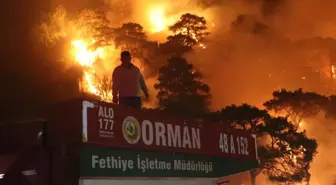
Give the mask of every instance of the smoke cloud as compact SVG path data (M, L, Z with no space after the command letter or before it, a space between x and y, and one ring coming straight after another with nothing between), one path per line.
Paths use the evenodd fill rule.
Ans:
M204 74L207 82L212 89L214 110L225 107L225 105L246 103L261 106L263 102L270 98L273 91L282 88L293 90L301 87L306 91L313 91L327 95L334 93L335 84L331 71L331 66L335 64L335 49L336 26L335 22L336 2L331 0L321 1L316 0L298 1L285 0L269 1L265 0L254 3L247 1L239 1L239 6L225 3L217 5L217 10L222 10L215 13L216 18L221 21L212 33L206 50L196 51L187 55L188 59L196 64ZM336 162L330 157L336 154L333 137L336 133L334 121L326 120L321 116L315 119L306 120L305 128L309 136L317 139L319 146L317 155L314 159L310 172L312 172L311 185L332 185L335 181L335 172ZM264 184L261 180L258 184Z
M334 138L336 131L336 125L334 120L328 120L324 119L323 115L321 115L316 118L307 120L304 126L307 130L307 134L311 137L315 138L318 142L318 147L317 151L318 153L313 160L310 171L312 175L311 178L311 185L333 185L336 181L336 163L332 158L336 153L336 146L334 142Z
M279 0L275 3L269 5L266 0L251 4L250 1L239 1L235 4L224 3L213 9L219 10L213 14L218 23L210 36L208 49L188 54L188 58L201 68L212 88L214 97L213 107L217 109L231 103L249 103L259 105L269 97L273 91L282 88L294 89L302 87L306 90L329 94L333 92L330 83L330 67L333 63L335 44L334 36L331 31L336 24L332 24L332 9L334 1L327 1L322 4L313 0L302 2Z

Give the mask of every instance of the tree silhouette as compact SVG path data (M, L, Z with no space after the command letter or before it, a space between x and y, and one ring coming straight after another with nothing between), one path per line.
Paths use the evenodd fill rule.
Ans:
M70 24L73 30L73 33L75 33L75 37L82 38L89 38L95 41L88 47L92 50L95 50L96 48L105 46L110 45L114 43L115 36L114 33L114 29L109 26L110 22L107 18L105 12L99 9L91 10L93 9L84 9L79 12L79 13L77 17L70 22ZM88 41L91 42L91 40Z
M157 97L159 101L159 107L165 111L173 114L182 116L184 117L199 118L208 113L208 106L210 102L210 87L201 81L202 75L194 70L193 65L188 63L184 58L177 57L173 57L168 60L168 64L160 68L159 73L158 82L154 87L159 91Z
M119 47L124 50L128 50L134 55L138 57L142 57L142 47L147 40L147 35L140 24L134 23L125 23L127 24L123 24L120 28L115 29L115 33L116 35L115 40L117 47Z
M143 28L140 24L134 23L125 23L119 28L117 28L117 30L118 36L125 37L129 39L133 39L142 41L147 39L147 36L143 29Z
M289 91L282 89L283 90L273 92L273 99L270 100L264 103L264 105L267 109L276 113L282 113L286 114L297 127L302 120L302 119L317 115L321 110L328 102L328 98L313 92L303 92L301 88L295 91Z
M193 46L197 43L203 41L205 37L210 33L208 32L207 31L207 23L204 17L200 17L194 14L186 13L181 16L179 21L176 22L176 23L169 27L169 30L173 32L173 35L167 37L168 41L178 43L184 46L192 47Z
M160 53L161 53L166 56L171 57L180 57L184 54L192 50L192 47L185 45L179 42L178 40L172 39L173 40L169 40L165 43L161 44L159 49Z
M259 148L259 155L261 159L262 171L268 175L268 177L271 181L283 184L294 184L303 182L308 183L310 179L310 175L309 170L313 157L316 154L317 144L316 140L308 138L304 132L299 132L295 126L291 123L287 121L287 118L278 117L276 118L272 118L259 128L259 132L267 133L267 135L270 141L266 144Z
M228 106L225 108L217 112L212 116L216 121L220 121L224 124L230 125L234 128L242 129L251 131L255 133L258 125L263 123L265 120L270 118L270 116L266 110L261 110L256 107L246 104L245 104L238 106L234 105Z
M178 44L182 46L188 47L190 48L196 44L197 44L198 41L192 37L187 35L181 34L183 33L178 33L178 34L171 36L170 35L167 39L169 44L170 43L174 43Z
M264 135L264 133L262 133L257 130L259 126L263 124L265 120L270 119L270 116L266 110L261 110L256 107L246 104L245 104L238 106L234 105L228 106L221 110L217 112L211 114L210 117L211 121L221 122L222 124L226 124L233 128L246 130L255 133L260 137ZM262 171L259 169L255 169L250 171L252 182L254 185L256 182L256 178L258 174Z
M310 176L309 171L309 166L313 156L315 154L317 145L315 140L307 138L304 132L299 132L296 127L285 118L279 117L275 118L270 116L267 111L258 109L258 108L245 104L239 106L233 105L227 107L216 113L211 117L224 124L228 124L233 128L251 131L257 135L259 140L258 153L260 160L260 165L258 169L250 171L252 182L252 184L256 185L256 178L261 172L266 173L271 181L278 183L282 183L287 182L291 184L295 182L308 181Z

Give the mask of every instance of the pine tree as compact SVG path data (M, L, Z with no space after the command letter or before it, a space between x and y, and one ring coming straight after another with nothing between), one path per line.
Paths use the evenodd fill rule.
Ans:
M193 65L188 63L186 59L179 57L173 57L168 60L168 64L160 68L158 80L158 84L155 84L155 88L159 91L157 97L159 101L159 107L166 112L170 113L184 117L195 118L200 118L205 115L209 111L208 107L210 103L210 90L209 86L201 81L202 77L201 73L195 71Z

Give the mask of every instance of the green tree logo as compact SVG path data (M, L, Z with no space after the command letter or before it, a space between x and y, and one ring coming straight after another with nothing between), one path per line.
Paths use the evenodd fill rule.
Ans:
M129 116L124 119L122 128L123 134L124 137L126 141L130 144L135 144L139 142L141 135L141 128L139 123L134 117L130 116Z

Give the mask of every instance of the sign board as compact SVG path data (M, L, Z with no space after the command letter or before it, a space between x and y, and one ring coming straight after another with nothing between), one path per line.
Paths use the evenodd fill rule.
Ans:
M140 178L129 178L126 177L122 178L108 178L110 179L102 178L91 178L87 179L82 177L79 181L79 185L159 185L157 184L164 185L218 185L214 179L192 179L184 180L186 179L166 178L151 179L145 178L141 178L141 180L138 179Z
M255 136L248 132L241 130L234 130L222 124L208 123L200 123L187 121L161 114L140 111L135 109L125 108L118 105L100 102L83 101L82 119L83 123L83 133L82 138L85 143L97 144L103 146L146 150L164 152L172 152L210 156L257 160L256 141Z
M254 169L258 167L258 162L254 160L230 159L205 156L201 156L166 153L158 153L130 150L112 149L92 147L85 147L81 149L80 156L80 174L81 178L86 178L91 177L95 178L118 177L151 177L156 178L160 177L193 178L216 178L230 175Z

